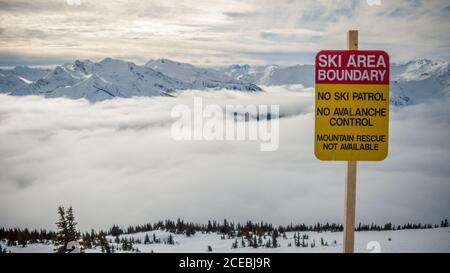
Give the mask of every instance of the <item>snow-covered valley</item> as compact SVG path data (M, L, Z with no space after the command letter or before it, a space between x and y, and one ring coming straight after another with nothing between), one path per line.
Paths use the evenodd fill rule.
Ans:
M268 253L272 252L287 253L338 253L342 252L342 233L338 232L286 232L286 237L280 236L278 240L279 247L252 247L247 240L241 237L231 238L223 238L221 234L209 233L197 233L188 237L183 234L172 234L165 231L158 230L149 232L118 236L122 239L134 240L133 251L121 251L122 243L115 243L115 237L111 236L106 237L116 249L117 253L123 252L166 253L174 252L181 253L204 253L208 252L217 253ZM364 253L370 252L377 253L393 253L397 252L416 253L424 253L450 252L450 228L436 228L434 229L423 229L391 231L361 231L355 233L355 252ZM50 242L46 244L29 244L25 247L19 246L7 247L5 241L1 241L2 248L13 253L49 253L54 252L54 247ZM298 234L305 237L305 246L296 246L294 237ZM146 235L153 239L153 235L162 242L144 244ZM102 252L100 246L92 249L85 250L86 253L97 253ZM170 235L174 239L174 244L166 243ZM261 239L264 243L270 240L270 236L266 236ZM232 246L237 240L237 247Z

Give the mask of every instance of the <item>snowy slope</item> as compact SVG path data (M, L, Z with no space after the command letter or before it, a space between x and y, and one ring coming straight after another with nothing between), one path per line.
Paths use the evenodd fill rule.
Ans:
M235 64L224 68L220 68L219 71L232 78L238 80L245 82L251 82L257 84L261 84L262 79L269 79L273 71L279 67L277 65L255 66L251 66L247 64L243 65ZM269 85L268 83L264 85Z
M417 60L402 64L391 64L391 91L394 96L406 98L410 100L405 104L412 104L424 102L433 99L446 99L450 98L450 69L448 61L435 62L428 60Z
M82 61L77 60L73 63L68 63L57 67L44 77L31 84L23 89L18 89L12 94L19 95L25 95L29 94L44 95L48 97L52 97L85 98L91 101L97 101L115 97L152 96L168 95L169 93L179 89L187 89L191 87L190 85L151 69L143 66L139 66L133 63L107 58L100 62L95 63L88 60Z
M13 69L0 69L0 92L11 92L17 89L23 89L24 87L45 76L50 70L48 69L32 68L24 66L18 66Z
M17 89L21 89L25 88L28 84L27 82L15 75L7 74L1 74L0 72L0 93L2 92L7 93L12 92Z
M202 253L207 252L208 246L211 246L212 252L225 253L256 253L279 252L284 253L291 252L296 253L319 252L323 253L330 252L342 252L342 233L338 232L300 232L301 236L306 235L309 237L305 241L308 245L307 247L295 246L294 241L294 232L286 232L286 238L280 237L277 240L280 247L274 248L260 247L256 248L250 247L245 239L246 247L242 246L242 237L230 238L221 239L221 235L213 233L204 234L198 233L192 236L188 237L182 234L172 234L175 244L173 245L165 244L170 234L166 231L156 230L151 232L122 235L118 238L139 239L141 243L132 245L141 252L161 252L168 253L172 252L197 253ZM437 252L450 253L450 228L437 228L435 229L401 230L397 231L363 231L355 233L355 251L363 253L377 251L382 253L403 252ZM14 253L38 253L36 252L48 253L53 252L54 248L52 244L32 244L28 245L24 248L20 246L7 247L5 241L0 241L1 246ZM162 242L160 243L143 244L146 233L152 239L153 235ZM115 237L109 236L106 238L117 248L116 252L121 252L121 244L114 243ZM84 252L91 253L97 253L102 251L98 247L93 249L88 249ZM238 244L238 248L232 248L232 244L237 238ZM263 239L263 245L271 236L267 236ZM311 247L311 243L315 243L315 247ZM320 245L323 239L324 245Z
M190 64L177 62L166 59L151 60L145 65L168 76L181 80L181 81L192 84L192 88L197 89L213 88L220 89L225 89L245 91L261 91L260 88L251 82L247 81L245 82L239 79L235 79L219 71L213 69L201 68L196 67Z
M0 69L0 74L7 75L14 75L22 79L27 82L33 82L43 77L51 71L50 69L37 68L33 68L25 66L18 66L13 69L9 69L5 70L4 69Z
M223 70L224 73L236 79L244 81L252 82L259 85L265 85L269 86L276 85L301 84L306 87L310 87L314 86L314 65L299 65L287 67L282 67L275 65L260 66L238 65L233 65Z
M76 99L84 98L94 102L116 97L121 97L125 98L137 96L165 96L177 90L198 89L226 89L246 91L261 91L259 87L253 84L243 83L227 77L222 77L222 75L211 70L197 68L191 65L159 60L144 66L137 65L133 63L107 58L97 63L88 60L82 61L78 60L74 62L55 67L52 71L47 71L44 76L40 78L36 75L32 76L33 81L21 80L17 77L6 78L1 81L3 88L0 90L16 95L43 95L47 97L64 97Z

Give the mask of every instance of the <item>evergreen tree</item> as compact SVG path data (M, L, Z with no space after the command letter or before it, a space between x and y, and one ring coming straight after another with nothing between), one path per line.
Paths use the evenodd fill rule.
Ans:
M55 249L58 253L65 253L67 250L67 244L72 241L78 241L79 237L79 233L76 229L77 222L76 224L75 220L72 207L71 207L66 211L63 206L59 206L58 209L59 220L56 223L57 227L57 231L56 236L54 241Z
M77 222L76 224L73 212L73 208L70 206L68 210L66 212L67 232L69 243L71 241L78 241L79 239L79 234L76 228Z
M236 238L235 240L232 244L232 248L236 249L237 247L238 249L238 242Z
M276 228L272 233L272 247L274 248L278 247L277 239L278 235L278 231Z
M148 234L146 234L144 242L144 244L150 244L151 242L149 237Z
M67 243L69 242L67 239L67 224L64 207L60 206L59 205L58 210L59 219L57 223L56 221L57 228L57 232L56 237L54 241L55 249L58 253L63 253L66 251Z
M303 236L301 244L302 247L308 247L308 243L304 241L306 240L305 239L304 236Z
M258 248L258 243L256 237L257 236L254 236L253 241L253 246L252 244L253 248Z
M126 238L125 238L122 243L122 250L125 251L133 251L133 244L131 239L129 240Z
M101 248L102 253L111 253L113 252L113 248L110 245L107 239L106 240L106 235L101 231L100 230L98 237L98 238Z
M208 234L210 232L213 231L213 227L210 220L208 220L207 229L206 230Z
M174 245L175 244L172 234L170 234L167 241L167 244L172 245Z

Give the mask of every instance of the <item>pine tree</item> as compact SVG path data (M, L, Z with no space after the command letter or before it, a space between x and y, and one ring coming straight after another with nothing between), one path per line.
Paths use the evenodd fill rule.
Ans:
M263 246L263 240L261 234L258 238L258 244L257 245Z
M309 245L305 242L305 238L303 236L301 244L302 247L306 247Z
M144 242L144 244L150 244L151 242L149 237L148 234L146 234Z
M253 241L253 248L258 248L258 243L256 237L257 236L254 236Z
M67 232L69 242L72 241L78 241L79 239L79 234L76 228L77 222L76 224L73 212L73 208L70 206L68 210L66 212Z
M266 248L270 248L272 244L270 238L266 241Z
M174 245L175 244L172 234L170 234L167 241L167 244L172 245Z
M272 247L274 248L278 247L277 239L278 235L278 231L276 228L272 233Z
M60 206L59 205L58 210L59 219L57 223L56 221L57 228L57 232L56 237L54 241L55 249L58 253L63 253L66 251L67 243L70 241L67 241L67 224L64 207Z
M79 233L76 229L77 224L75 221L72 206L66 211L63 206L58 206L58 211L59 219L57 223L56 221L57 229L56 237L54 241L55 249L58 253L65 253L67 248L67 244L72 241L78 241L79 237Z
M213 231L213 227L210 220L208 220L207 228L206 232L207 231L208 234L209 232Z
M237 247L238 249L238 242L236 238L235 240L232 244L232 248L236 249Z
M125 236L125 238L122 243L122 250L125 251L132 251L133 249L133 245L131 239L129 241Z
M101 248L102 253L111 253L113 252L113 248L111 248L107 239L106 240L106 235L101 231L100 230L98 237L98 238Z

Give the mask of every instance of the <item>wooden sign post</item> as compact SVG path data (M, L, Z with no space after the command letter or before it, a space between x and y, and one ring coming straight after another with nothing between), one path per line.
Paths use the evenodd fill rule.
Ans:
M354 253L354 239L355 221L356 199L356 185L357 165L357 161L347 161L346 177L345 186L344 209L344 220L343 249L344 253ZM347 50L358 50L358 31L354 30L350 30L347 34Z
M343 250L346 254L354 252L354 240L355 218L357 161L383 161L388 155L389 100L389 57L386 52L377 50L358 50L358 31L353 30L348 32L347 43L348 50L323 50L316 55L315 76L315 154L318 159L324 160L347 161L345 186Z

